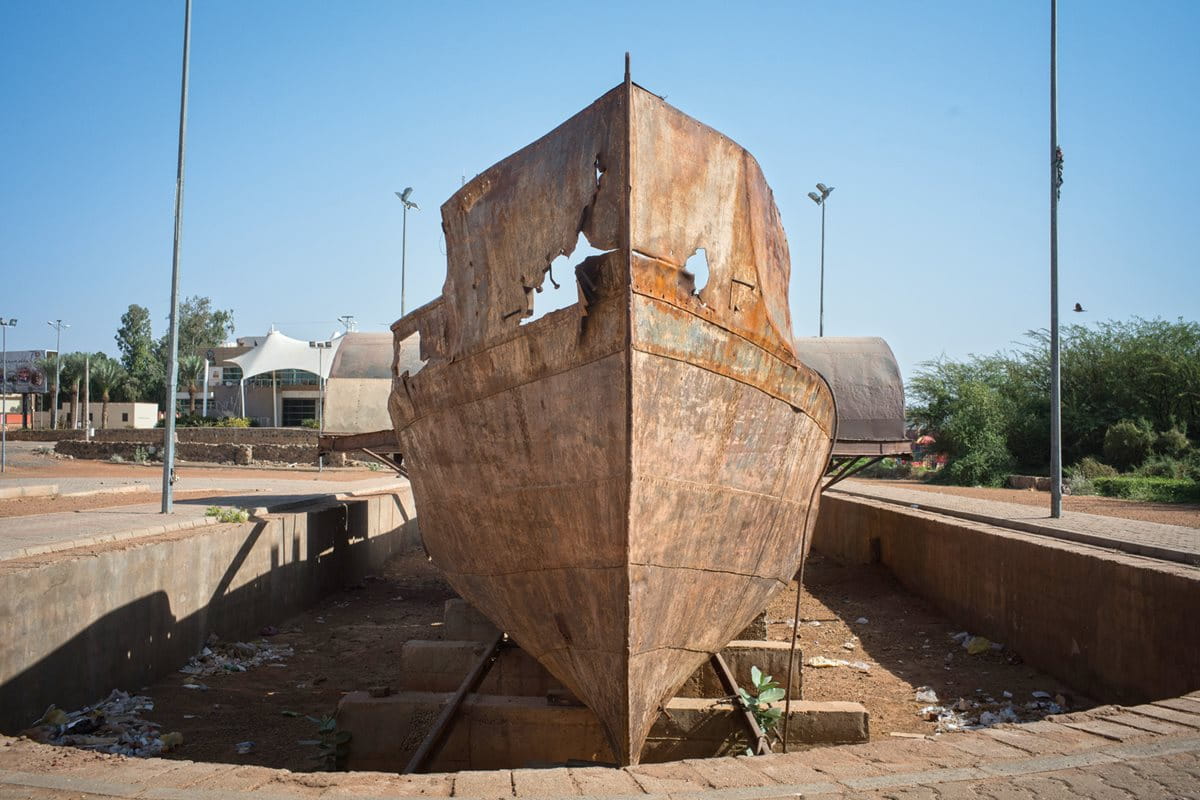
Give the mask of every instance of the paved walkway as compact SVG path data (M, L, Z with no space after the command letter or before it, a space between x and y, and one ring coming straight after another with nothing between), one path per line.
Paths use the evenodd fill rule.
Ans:
M1112 517L1070 512L1059 519L1051 519L1046 511L1032 506L881 485L868 481L847 480L837 484L830 492L874 499L1024 531L1187 564L1200 565L1200 529Z
M194 499L176 500L172 515L160 514L161 503L117 506L83 511L0 518L0 560L16 558L214 524L215 520L205 516L206 509L213 504L253 509L272 509L335 494L368 493L404 486L408 483L388 473L378 478L355 480L314 480L310 473L297 473L297 479L256 479L249 470L245 478L217 478L195 477L181 478L176 484L176 491L195 490L227 491L236 493L212 500ZM158 489L161 484L157 481L147 488ZM97 479L75 479L95 483ZM64 485L68 479L54 481Z
M861 745L814 749L785 755L684 761L619 769L590 768L526 769L405 776L379 773L296 773L259 767L109 756L0 737L0 797L57 798L88 796L173 800L187 798L320 798L448 796L482 798L510 797L689 798L696 800L748 800L791 797L944 799L948 798L1128 800L1132 798L1200 798L1200 692L1188 696L1130 708L1109 706L1023 725L1004 725L979 731L947 734L935 740L894 739Z

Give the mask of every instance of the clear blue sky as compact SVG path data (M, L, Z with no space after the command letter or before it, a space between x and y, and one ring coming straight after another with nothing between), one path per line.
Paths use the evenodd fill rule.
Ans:
M727 3L436 3L195 0L181 289L234 310L238 335L262 334L272 322L299 338L329 334L341 314L356 314L362 330L381 330L399 316L401 207L392 192L410 184L423 210L409 216L409 306L434 298L445 276L438 208L460 182L541 135L621 80L623 51L632 51L634 79L681 109L733 137L757 156L775 193L792 249L792 316L797 334L816 335L819 211L805 196L817 180L832 185L827 236L826 334L887 337L907 374L922 360L1006 348L1026 330L1047 325L1048 2L1019 1L731 4ZM183 2L6 2L0 8L0 315L21 318L8 340L11 349L54 346L47 318L71 322L63 348L115 351L113 335L129 302L147 305L162 332L168 305ZM1060 138L1067 155L1060 242L1063 307L1080 301L1090 312L1065 321L1151 316L1200 318L1200 172L1196 152L1200 115L1200 3L1064 1L1060 4Z

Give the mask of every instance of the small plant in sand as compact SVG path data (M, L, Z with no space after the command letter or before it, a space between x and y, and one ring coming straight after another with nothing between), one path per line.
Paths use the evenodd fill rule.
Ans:
M238 508L224 508L217 506L211 506L206 511L206 516L215 518L222 523L243 523L249 520L249 513L247 510Z
M786 698L786 691L769 675L764 675L757 666L751 666L752 691L738 687L738 700L754 717L760 728L767 737L771 738L782 715L783 710L772 705ZM748 749L747 754L753 754L753 750Z

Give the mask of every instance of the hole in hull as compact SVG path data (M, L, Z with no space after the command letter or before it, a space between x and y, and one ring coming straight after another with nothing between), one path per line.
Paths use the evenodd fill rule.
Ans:
M575 276L575 266L588 257L602 254L607 251L599 250L591 246L585 235L581 231L574 246L569 252L565 251L550 261L549 268L540 288L530 291L532 313L521 321L521 324L528 324L541 318L548 314L576 303L578 299L577 282Z
M705 248L701 247L685 262L684 269L693 277L694 287L694 294L699 295L706 286L709 280L709 268Z

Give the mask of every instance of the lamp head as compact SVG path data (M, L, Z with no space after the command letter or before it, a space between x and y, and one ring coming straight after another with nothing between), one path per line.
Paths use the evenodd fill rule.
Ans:
M406 187L403 192L398 195L402 201L406 201L407 202L413 190L412 187Z
M814 203L820 205L822 201L822 197L818 195L814 192L809 192L808 197L813 200Z

